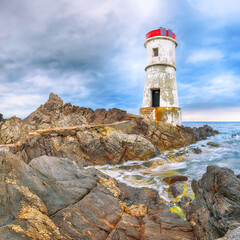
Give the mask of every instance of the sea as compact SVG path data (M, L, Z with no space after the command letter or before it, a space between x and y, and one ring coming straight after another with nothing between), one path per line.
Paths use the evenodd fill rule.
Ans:
M123 182L131 186L140 188L145 187L153 188L159 192L160 196L164 196L165 191L168 186L164 183L163 178L176 175L187 176L191 182L192 179L200 179L206 171L207 166L211 165L215 165L232 169L235 174L240 174L240 122L183 122L183 126L196 127L200 127L206 124L210 126L215 130L219 130L220 134L210 137L206 140L201 141L186 147L172 151L163 152L158 156L148 160L151 164L153 166L149 168L142 166L143 161L129 161L119 165L110 165L96 166L96 168L121 182ZM213 147L206 144L209 142L215 142L221 145L218 147ZM197 147L203 151L199 154L193 153L193 149ZM179 156L176 163L172 161L173 156Z

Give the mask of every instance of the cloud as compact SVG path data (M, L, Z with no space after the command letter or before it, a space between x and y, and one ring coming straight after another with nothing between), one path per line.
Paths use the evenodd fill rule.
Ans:
M205 0L206 6L200 1L182 1L172 0L166 1L160 0L114 0L90 1L68 0L49 1L45 0L23 0L17 2L13 0L1 0L0 7L0 42L1 46L0 55L0 112L6 117L13 115L25 117L47 100L49 93L53 92L59 95L65 101L76 105L95 108L104 107L117 107L134 112L141 106L145 79L145 68L146 52L143 44L147 32L160 26L173 29L176 34L179 45L176 51L179 87L180 103L189 109L190 107L201 108L208 106L207 100L211 99L211 107L218 106L222 104L236 106L240 90L237 83L239 79L237 50L239 37L239 31L235 25L231 28L221 28L223 24L219 24L219 29L210 32L209 25L221 23L222 16L225 23L230 24L239 17L235 10L228 9L223 13L225 1L218 1L219 6L212 5ZM229 84L235 84L236 88L231 90L229 86L224 86L224 82L229 82L228 78L232 79ZM222 77L223 83L211 82L218 77ZM215 99L210 97L205 94L218 97ZM223 87L218 88L215 84Z
M196 64L197 63L207 62L211 61L220 60L224 57L221 51L220 50L212 49L201 49L197 50L194 50L187 59L187 62L190 63Z
M240 4L239 0L192 0L188 0L188 3L195 9L199 11L206 16L212 18L216 18L223 21L228 20L228 21L232 21L236 20L240 18L239 14L240 10Z
M2 47L0 53L0 111L6 116L16 115L24 117L45 100L50 91L58 94L74 104L96 108L109 106L127 108L132 108L141 101L145 76L144 68L145 62L145 50L143 46L145 35L149 29L156 28L156 22L166 23L170 17L166 9L170 9L174 13L174 8L164 1L150 0L137 1L117 0L116 1L106 0L99 1L95 0L84 1L74 0L62 0L50 2L46 0L36 1L24 0L17 3L12 0L2 0L0 4L0 43ZM31 99L31 95L35 100L30 104L20 100L17 104L17 99ZM161 9L162 15L158 16ZM140 79L142 85L138 84ZM15 99L16 104L14 109Z
M183 121L239 121L240 119L240 107L227 107L221 108L217 107L219 108L209 109L183 109Z
M179 92L181 93L180 98L180 103L183 103L182 107L189 109L210 109L222 107L239 106L240 96L239 97L240 85L240 77L231 72L226 72L228 73L223 73L215 77L211 76L202 76L199 81L191 84L190 83L186 84L179 84Z
M0 91L1 92L0 99L0 108L2 113L6 116L16 115L20 117L26 117L30 113L36 109L39 105L44 103L48 98L49 92L54 92L58 94L63 97L67 93L71 93L71 99L73 100L76 98L86 102L88 104L87 100L89 96L92 92L90 87L87 86L94 81L91 75L83 74L80 73L76 74L65 74L52 78L41 71L35 72L37 73L32 72L30 76L25 76L21 79L19 81L11 82L6 81Z

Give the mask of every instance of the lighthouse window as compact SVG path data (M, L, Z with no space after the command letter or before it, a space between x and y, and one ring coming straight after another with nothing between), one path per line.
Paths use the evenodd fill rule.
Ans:
M158 56L158 48L154 48L153 50L154 56Z

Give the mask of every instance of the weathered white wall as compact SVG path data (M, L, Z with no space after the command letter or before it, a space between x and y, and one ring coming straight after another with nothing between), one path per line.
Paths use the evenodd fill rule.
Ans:
M145 42L145 46L147 51L147 58L146 77L144 93L143 102L143 107L152 107L152 90L156 89L160 89L160 107L178 107L178 100L176 79L175 66L175 49L177 45L176 41L171 38L159 36L160 37L154 37L149 39ZM158 48L158 57L154 56L153 48Z
M147 69L143 101L143 107L151 107L152 105L152 90L156 89L160 89L160 106L163 107L178 107L178 99L177 88L175 70L173 67L166 66L162 66L158 65L160 66L152 66Z
M145 45L146 49L147 57L147 62L146 67L147 67L154 64L168 64L174 66L175 66L175 49L177 45L177 43L174 39L166 37L160 36L158 37L154 37L147 40L144 45ZM156 58L154 55L153 50L154 48L158 48L158 52L159 54Z

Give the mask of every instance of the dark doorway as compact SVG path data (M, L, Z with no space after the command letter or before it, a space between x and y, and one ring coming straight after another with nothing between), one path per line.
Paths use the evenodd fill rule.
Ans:
M159 107L160 105L160 90L152 90L152 106L155 107Z

